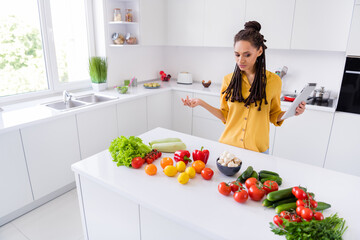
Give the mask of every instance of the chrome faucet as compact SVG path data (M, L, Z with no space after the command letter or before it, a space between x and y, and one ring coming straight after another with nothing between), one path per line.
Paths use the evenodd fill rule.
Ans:
M63 92L63 100L65 104L69 102L67 101L70 101L72 96L70 93L65 90Z

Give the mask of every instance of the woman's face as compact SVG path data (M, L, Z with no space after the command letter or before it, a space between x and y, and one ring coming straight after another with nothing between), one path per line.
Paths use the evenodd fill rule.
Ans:
M235 59L237 64L240 69L241 70L246 72L247 73L254 73L255 69L255 65L257 57L261 55L263 51L261 46L258 50L256 47L252 46L250 42L245 40L241 40L236 42L234 47Z

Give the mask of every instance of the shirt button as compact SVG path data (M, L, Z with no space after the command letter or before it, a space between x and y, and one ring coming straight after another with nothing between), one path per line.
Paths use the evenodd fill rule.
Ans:
M245 131L244 127L242 130L243 131Z
M239 139L242 141L243 141L243 139Z
M249 109L249 106L247 106L247 109Z
M245 117L245 120L247 120L247 117Z

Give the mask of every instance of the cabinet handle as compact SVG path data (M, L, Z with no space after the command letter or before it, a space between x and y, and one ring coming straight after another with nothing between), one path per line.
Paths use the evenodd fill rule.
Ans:
M360 71L352 71L346 70L345 73L354 74L360 75Z

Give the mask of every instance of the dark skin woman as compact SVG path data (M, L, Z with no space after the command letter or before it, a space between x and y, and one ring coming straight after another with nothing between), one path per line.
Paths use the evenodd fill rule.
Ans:
M239 147L259 152L267 152L269 145L269 136L270 122L279 127L284 122L281 119L284 113L280 108L281 82L280 77L273 73L266 70L265 51L266 48L264 36L260 33L261 25L255 21L245 22L245 28L235 35L234 40L234 50L236 63L234 72L225 76L222 83L220 99L221 104L220 109L211 106L201 99L196 98L190 99L181 99L186 106L192 107L201 106L218 118L225 124L225 129L219 140L220 142ZM304 112L306 103L302 101L296 109L296 115L300 115Z

